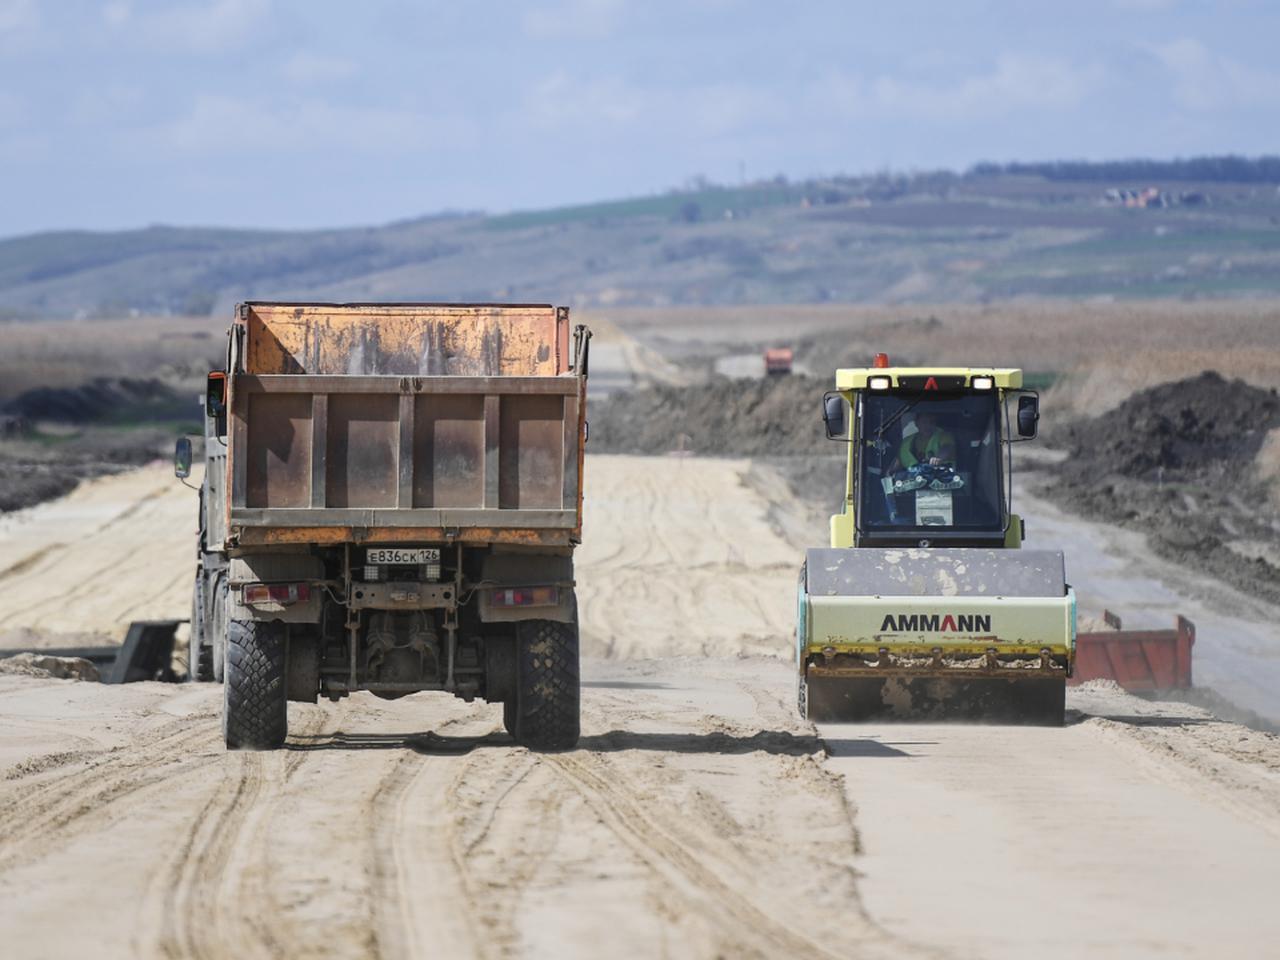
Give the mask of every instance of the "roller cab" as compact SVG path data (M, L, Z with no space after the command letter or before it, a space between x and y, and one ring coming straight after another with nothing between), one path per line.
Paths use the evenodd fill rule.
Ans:
M828 437L848 445L847 478L841 510L831 518L831 546L809 550L799 580L797 629L798 705L803 717L831 721L889 717L1061 723L1065 686L1074 658L1075 603L1061 552L1022 550L1023 523L1010 509L1012 445L1036 436L1039 411L1036 393L1022 389L1021 370L1002 368L892 368L882 356L874 367L837 371L837 389L825 395L823 410Z

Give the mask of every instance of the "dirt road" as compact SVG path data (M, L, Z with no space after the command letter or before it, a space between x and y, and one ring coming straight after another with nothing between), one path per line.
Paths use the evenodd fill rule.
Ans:
M719 956L1266 956L1280 936L1280 917L1269 907L1280 850L1280 741L1181 705L1153 705L1105 688L1072 693L1073 722L1062 730L882 725L813 728L794 717L789 632L800 517L788 514L776 478L741 461L593 456L588 462L588 537L579 572L586 649L583 744L575 753L538 757L509 744L496 707L422 695L390 704L362 694L336 705L292 705L289 749L272 754L225 754L218 741L218 687L142 684L122 688L0 675L0 926L13 956ZM0 527L0 618L7 629L111 630L141 597L148 615L185 611L190 494L155 470L89 485L70 498ZM78 587L96 560L116 566L126 589L112 602L88 598ZM78 515L93 530L118 530L136 548L123 557L105 532L52 562Z
M15 643L5 635L18 634L31 646L58 646L71 637L98 634L115 641L122 640L130 620L188 616L195 560L194 529L197 493L174 480L171 466L157 465L139 471L96 479L82 484L66 498L0 517L0 634L6 647Z

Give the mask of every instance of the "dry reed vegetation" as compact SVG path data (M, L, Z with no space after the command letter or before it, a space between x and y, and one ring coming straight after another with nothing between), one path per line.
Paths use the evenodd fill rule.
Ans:
M145 318L112 320L17 322L0 323L0 405L27 390L39 387L75 387L98 377L158 378L171 385L198 388L208 370L219 364L225 349L226 318Z

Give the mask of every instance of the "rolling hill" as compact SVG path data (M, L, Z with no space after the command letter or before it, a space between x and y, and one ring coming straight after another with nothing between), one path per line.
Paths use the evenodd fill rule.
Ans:
M1274 158L1224 164L1209 157L1196 163L985 165L963 175L944 173L788 182L780 179L731 188L715 186L603 203L500 215L454 214L408 220L377 227L307 232L159 227L113 233L57 232L0 240L0 317L119 315L128 311L201 315L223 311L239 299L387 300L392 299L557 301L586 306L854 302L874 303L977 302L1023 297L1177 297L1269 296L1280 293L1280 169Z

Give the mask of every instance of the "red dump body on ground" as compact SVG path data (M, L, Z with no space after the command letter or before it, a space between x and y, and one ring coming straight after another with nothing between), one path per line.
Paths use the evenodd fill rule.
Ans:
M1111 679L1130 692L1148 692L1190 688L1192 684L1192 650L1195 640L1195 627L1191 621L1179 615L1176 630L1128 631L1120 630L1078 634L1076 642L1076 657L1074 674L1069 682L1074 685L1093 679Z

